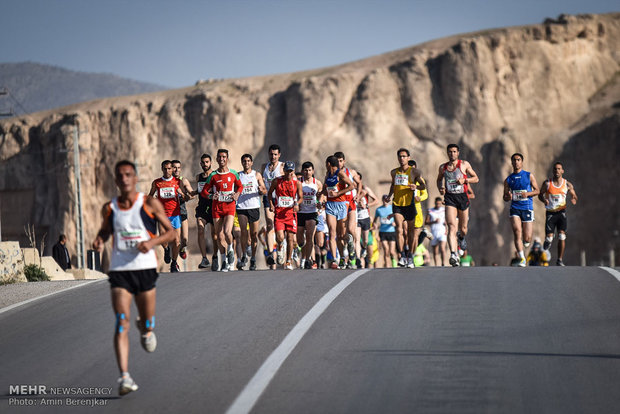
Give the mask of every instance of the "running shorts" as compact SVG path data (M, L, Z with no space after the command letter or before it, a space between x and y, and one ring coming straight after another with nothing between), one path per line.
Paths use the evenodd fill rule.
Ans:
M121 271L112 271L108 273L110 286L112 288L122 288L134 295L143 292L148 291L156 287L156 281L158 277L158 274L154 268L153 269Z
M170 221L172 226L174 229L178 229L181 228L181 218L178 214L177 216L170 216L168 217Z
M563 210L555 212L546 212L546 216L545 231L546 234L553 234L556 228L559 231L566 232L567 228L567 221L566 210Z
M248 217L248 219L249 223L253 223L259 221L260 219L260 208L255 208L253 209L237 209L237 216L242 215Z
M446 193L444 196L444 202L446 207L451 206L456 208L459 210L463 211L468 209L470 202L468 197L466 193L460 193L456 194L450 193Z
M289 217L286 219L280 219L276 216L274 226L276 231L286 231L290 232L297 233L297 221L295 217L293 216L294 217Z
M430 243L431 246L436 246L440 244L442 242L446 242L447 240L447 236L444 232L444 234L437 236L433 235L433 238Z
M351 198L351 200L349 200L348 212L355 211L357 210L357 205L355 201L355 198Z
M204 220L208 223L213 224L213 218L211 212L212 202L211 200L207 200L200 198L197 205L195 209L195 217L200 218Z
M380 240L383 241L392 242L396 242L397 238L397 236L396 232L380 232L379 235Z
M309 221L315 221L315 226L318 221L318 216L316 212L312 213L302 213L298 212L297 214L298 224L299 227L305 227L306 222Z
M180 203L180 213L181 221L185 221L189 218L188 217L186 205L183 201L183 203Z
M213 218L222 218L226 216L234 216L236 211L236 203L232 202L228 203L224 202L214 202L212 205L212 214Z
M348 202L344 201L339 202L335 201L327 201L325 208L326 215L335 216L338 221L346 219L348 211Z
M362 219L358 219L357 226L361 228L362 231L366 231L370 229L370 218L369 217Z
M414 204L411 205L407 206L399 206L393 205L393 214L399 214L403 216L405 221L413 221L416 215L416 209Z
M534 220L534 211L532 210L525 210L510 208L510 212L509 216L512 217L518 217L520 218L522 222L533 222Z

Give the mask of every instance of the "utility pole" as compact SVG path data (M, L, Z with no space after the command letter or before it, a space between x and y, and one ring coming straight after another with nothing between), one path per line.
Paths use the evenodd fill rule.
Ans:
M81 194L81 179L80 160L79 137L79 126L75 124L74 131L74 143L73 147L74 157L75 191L76 195L75 200L76 222L77 232L77 248L78 268L84 268L85 258L83 222L83 218Z

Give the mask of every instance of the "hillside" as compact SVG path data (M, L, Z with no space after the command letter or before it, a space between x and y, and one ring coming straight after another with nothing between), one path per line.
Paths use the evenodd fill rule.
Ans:
M511 171L509 155L517 151L525 155L525 169L533 172L540 183L549 175L553 161L563 160L567 178L573 182L580 197L578 205L570 208L566 263L578 264L581 249L587 253L589 263L606 262L610 248L619 248L617 184L610 178L620 174L617 158L620 126L620 13L601 15L561 16L541 24L477 32L438 40L343 65L289 74L208 82L189 88L99 100L0 122L0 190L2 194L2 233L19 239L25 223L33 223L54 239L61 231L69 235L69 244L75 243L72 155L64 150L72 147L75 124L81 131L83 200L85 205L87 241L93 238L99 222L97 215L102 203L116 192L111 175L114 162L122 157L135 160L140 167L142 191L147 190L150 181L159 175L159 161L176 157L185 164L184 175L197 173L200 154L224 147L231 151L232 166L238 168L241 153L255 154L255 167L266 161L266 149L272 142L282 145L284 159L313 162L321 179L325 157L337 150L345 151L349 165L360 170L377 195L385 191L390 168L396 167L396 148L409 147L429 184L431 201L438 194L434 184L439 164L445 161L445 146L452 142L460 144L462 158L469 160L480 177L470 217L470 250L478 264L507 263L513 250L507 203L502 200L502 181ZM535 202L535 236L543 236L544 212L541 203Z
M123 78L109 74L91 73L72 71L59 67L29 62L23 63L0 63L0 88L8 88L13 96L23 105L24 109L8 98L0 99L0 112L7 112L12 106L17 114L23 115L25 111L29 113L61 107L81 102L108 97L139 94L164 90L166 87Z

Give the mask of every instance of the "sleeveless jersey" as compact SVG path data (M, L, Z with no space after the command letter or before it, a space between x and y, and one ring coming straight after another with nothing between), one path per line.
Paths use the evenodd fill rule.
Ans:
M340 170L339 169L332 175L327 175L325 181L324 185L325 185L328 191L340 191L345 188L345 184L339 180L338 175ZM337 197L327 197L327 201L340 202L347 201L347 197L345 193Z
M444 182L445 188L447 193L454 194L467 194L467 184L459 184L457 179L462 178L466 179L467 175L461 170L461 160L457 160L456 168L452 171L447 170L448 163L443 164L442 168L444 175Z
M509 187L512 193L511 207L520 210L533 210L533 205L532 196L526 197L525 192L531 192L532 190L530 178L530 172L522 170L518 173L514 173L508 176L506 180Z
M237 201L237 210L243 210L261 208L258 180L257 179L255 170L251 170L249 173L241 172L239 174L239 178L243 186L243 190Z
M317 212L317 198L318 186L315 178L313 176L309 183L302 181L303 200L300 206L299 213L313 213Z
M281 172L280 174L282 163L284 162L278 161L275 167L271 172L269 169L269 163L267 163L263 172L263 180L266 188L268 191L270 187L273 180L281 176ZM274 195L266 194L269 196L273 196Z
M203 196L202 191L206 184L208 179L209 175L207 175L203 172L198 175L197 178L198 205L199 209L208 211L210 215L210 211L205 209L210 208L212 202L212 196L209 192L206 196Z
M138 243L154 237L157 231L156 220L153 214L146 209L145 202L146 196L142 193L138 193L137 197L132 206L126 210L121 209L118 204L118 198L114 198L108 205L108 218L113 234L113 247L110 262L110 271L123 271L152 269L157 268L156 252L152 249L146 253L140 252L137 248Z
M350 180L354 185L354 188L350 191L346 193L347 199L347 201L351 201L355 198L357 194L357 190L355 186L355 182L353 176L353 175L349 169L345 167L345 171L347 175Z
M174 177L167 179L160 177L155 182L156 191L155 196L162 202L165 212L168 217L176 216L180 215L180 204L179 197L180 181Z
M548 182L547 197L549 204L545 206L547 211L552 212L557 212L566 209L567 203L566 204L567 199L568 187L567 181L563 178L560 185L556 187L553 182L553 179L549 179Z
M400 171L400 168L396 170L394 178L393 193L394 195L393 204L397 206L407 206L411 205L414 193L408 186L415 183L411 179L411 175L412 167L408 167L405 171Z
M360 203L357 204L357 216L358 220L362 220L370 217L369 213L368 204L368 199L367 195L361 198Z
M443 206L439 208L432 208L428 210L428 214L429 214L432 222L431 227L431 232L434 238L438 238L446 234L445 217L445 210ZM440 220L436 223L434 223L435 220Z
M213 204L214 208L217 203L234 203L233 195L239 188L243 189L243 186L236 171L229 168L229 172L221 173L216 170L211 173L207 180L207 184L203 188L201 193L205 198L209 192L213 192Z

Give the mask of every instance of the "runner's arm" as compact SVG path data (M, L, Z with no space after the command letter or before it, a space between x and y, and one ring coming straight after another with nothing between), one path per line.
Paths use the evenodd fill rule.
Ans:
M153 181L148 196L153 197L157 191L157 189L155 185L155 181Z
M538 186L537 182L533 174L530 174L530 186L532 187L532 191L528 193L528 197L531 196L536 196L540 194L540 190Z
M467 176L464 183L473 184L473 183L477 183L479 182L479 178L471 166L470 162L466 162L465 169Z
M160 233L157 237L149 239L150 240L140 242L137 246L138 250L144 254L159 244L173 241L176 236L175 232L171 225L170 221L166 215L162 205L160 202L152 197L147 197L145 203L148 208L154 215L160 226Z
M380 202L375 194L370 187L366 186L364 186L364 188L368 196L369 200L369 202L367 206L368 208L373 206L376 205L380 204Z
M276 188L276 183L277 179L274 179L271 183L268 193L269 206L269 210L272 212L276 211L275 210L275 206L273 202L273 197L271 196L274 192Z
M416 188L421 190L425 190L426 188L425 180L422 178L420 170L416 168L412 168L413 180L413 181L416 185Z
M390 201L394 192L394 186L395 174L396 170L394 169L390 171L391 178L391 182L387 197Z
M236 188L235 194L234 192L232 196L235 202L237 201L243 190L243 185L241 181L238 176L239 175L235 175L236 177L234 184Z
M443 164L439 166L439 170L437 180L437 187L441 195L445 195L444 177Z
M341 170L338 175L339 175L339 180L341 180L346 184L345 188L336 192L336 197L340 196L354 189L354 185L347 175L343 170Z
M549 181L547 180L545 180L542 185L541 187L541 191L539 192L538 197L539 201L541 201L544 205L548 205L549 203L547 198L545 197L547 193L548 189Z
M574 186L567 180L568 193L571 195L571 202L574 206L577 203L578 199L577 195L574 189Z
M187 178L183 178L183 181L182 181L186 195L185 198L185 202L194 198L194 191L191 185L191 184Z
M297 198L294 203L294 210L295 212L299 211L299 203L304 201L303 200L303 187L301 181L296 181L297 191Z
M99 252L102 252L104 247L105 242L107 241L111 234L110 222L108 220L110 212L109 202L104 204L101 211L102 223L100 228L95 239L92 244L93 249Z
M267 190L265 186L263 178L260 172L257 172L256 175L257 180L259 188L259 194L264 195L267 193Z
M511 201L512 197L512 194L509 187L507 179L504 182L503 200L506 202L507 202Z

